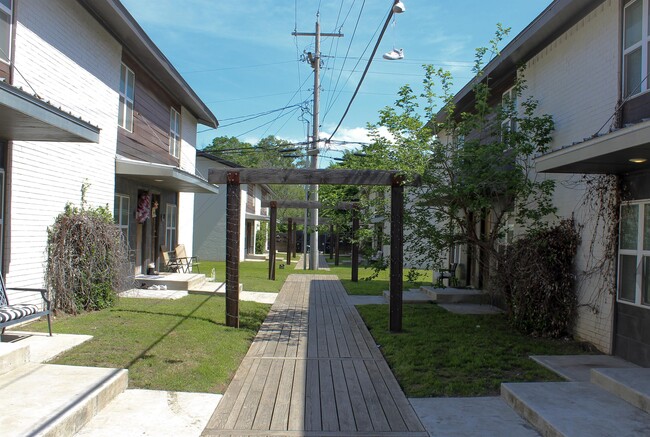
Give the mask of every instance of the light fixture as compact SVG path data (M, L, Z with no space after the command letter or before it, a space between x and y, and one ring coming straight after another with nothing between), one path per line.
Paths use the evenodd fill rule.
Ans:
M633 158L628 160L633 163L640 164L644 163L648 160L645 158Z
M154 182L162 182L165 180L161 179L154 179Z
M405 10L405 6L402 1L396 1L392 9L394 13L403 13Z

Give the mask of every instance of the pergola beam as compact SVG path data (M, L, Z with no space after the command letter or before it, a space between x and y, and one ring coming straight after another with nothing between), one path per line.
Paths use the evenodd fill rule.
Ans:
M326 185L357 185L380 186L392 186L394 179L399 173L398 171L374 170L321 169L264 169L242 168L231 168L227 169L209 169L208 180L210 184L222 184L227 183L227 173L235 172L239 173L240 183L245 184L251 183L260 184Z

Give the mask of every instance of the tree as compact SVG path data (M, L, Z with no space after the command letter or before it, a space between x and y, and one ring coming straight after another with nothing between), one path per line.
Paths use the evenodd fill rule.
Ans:
M430 267L446 267L443 257L454 245L464 245L477 251L484 275L484 287L489 287L492 268L500 259L499 242L505 236L509 222L515 223L524 231L544 227L545 219L555 211L551 201L554 181L537 178L531 157L547 151L553 129L553 121L549 115L538 114L536 101L531 97L523 98L526 87L522 69L518 73L511 97L501 102L501 95L493 96L489 78L483 74L483 59L489 54L498 54L498 45L509 31L498 26L495 38L488 47L477 49L474 73L472 103L461 110L457 109L451 89L454 83L450 73L429 65L425 66L424 90L418 97L408 84L401 88L395 105L380 110L378 123L369 126L372 143L361 150L363 157L345 156L343 164L351 168L395 169L403 171L407 177L421 176L421 186L409 190L409 204L405 215L407 259L414 265ZM376 204L383 196L369 196ZM380 127L389 132L388 136L380 135ZM438 102L442 102L442 110L437 109Z
M302 149L289 141L277 138L274 136L269 136L262 139L255 145L241 141L235 137L216 137L209 146L205 147L203 151L208 152L237 163L244 167L257 168L293 168L303 165L304 155Z

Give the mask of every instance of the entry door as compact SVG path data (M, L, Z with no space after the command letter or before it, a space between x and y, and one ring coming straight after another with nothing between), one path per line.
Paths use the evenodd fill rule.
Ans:
M650 307L650 201L644 201L627 203L621 206L618 269L618 300L631 304Z

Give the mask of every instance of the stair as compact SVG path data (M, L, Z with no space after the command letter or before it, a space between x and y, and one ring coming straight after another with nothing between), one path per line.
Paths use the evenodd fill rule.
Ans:
M467 303L476 304L481 304L488 303L489 297L487 293L481 290L448 288L438 288L431 286L422 286L420 289L431 297L433 301L439 304Z
M67 349L86 340L88 336L75 336L56 334L52 337L36 334L12 332L3 336L0 348L0 435L4 437L25 436L93 436L160 435L199 436L218 403L222 395L142 390L127 390L128 380L128 370L117 369L47 364L34 361L35 357L49 359Z
M640 368L599 368L591 370L591 382L519 383L506 383L501 385L501 396L517 413L528 421L544 436L629 436L650 435L650 369Z

